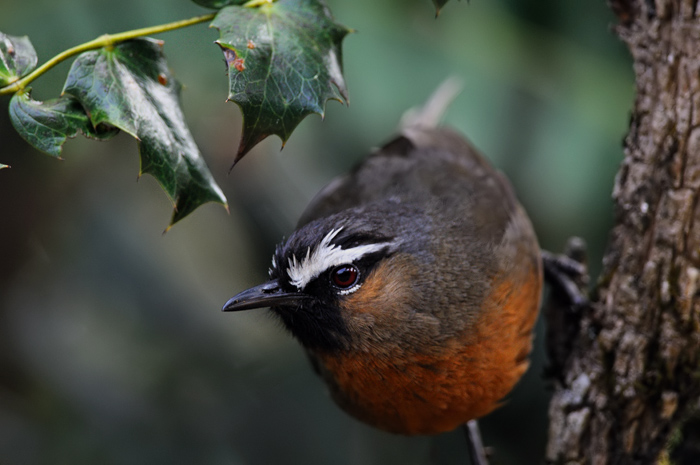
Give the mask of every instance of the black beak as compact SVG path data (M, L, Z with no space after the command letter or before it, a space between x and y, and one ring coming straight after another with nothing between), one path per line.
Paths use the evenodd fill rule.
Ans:
M274 307L284 305L298 305L301 301L310 298L305 294L297 292L286 292L281 289L277 280L273 280L246 290L238 294L229 300L223 307L222 311L236 311L267 307Z

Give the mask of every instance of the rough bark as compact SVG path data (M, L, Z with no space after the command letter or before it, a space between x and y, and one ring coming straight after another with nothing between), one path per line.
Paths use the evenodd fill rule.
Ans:
M610 4L621 22L615 30L629 48L634 60L637 94L624 149L624 158L612 192L616 208L616 221L603 262L603 271L590 305L573 314L555 293L549 307L549 348L554 367L555 394L550 405L550 427L546 458L549 464L650 464L658 462L672 432L696 404L700 393L700 153L700 7L695 0L613 0ZM555 337L573 332L572 337Z

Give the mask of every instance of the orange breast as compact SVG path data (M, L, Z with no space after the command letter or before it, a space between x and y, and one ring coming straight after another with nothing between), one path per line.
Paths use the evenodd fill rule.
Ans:
M434 354L412 353L409 347L381 357L369 353L316 354L322 366L322 374L326 380L337 403L349 413L366 422L382 429L401 434L435 434L452 430L472 419L482 417L495 409L527 369L532 340L532 330L538 312L542 282L539 271L532 270L529 279L517 280L517 285L511 280L497 281L487 302L491 302L491 306L483 312L480 320L461 337L456 337Z

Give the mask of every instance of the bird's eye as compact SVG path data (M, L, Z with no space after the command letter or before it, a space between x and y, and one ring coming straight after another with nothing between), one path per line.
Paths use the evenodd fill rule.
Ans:
M357 283L359 276L359 270L353 265L341 265L333 269L331 273L331 282L337 287L341 289L348 289Z

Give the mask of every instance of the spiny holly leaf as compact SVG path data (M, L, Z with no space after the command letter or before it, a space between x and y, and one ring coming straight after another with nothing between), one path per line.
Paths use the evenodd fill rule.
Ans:
M243 116L243 133L234 165L254 146L268 136L274 134L280 137L284 144L300 121L310 113L324 114L326 100L347 101L347 92L342 71L341 41L351 30L334 22L329 10L321 0L279 0L254 8L230 6L219 11L211 26L220 30L220 38L217 42L224 54L228 66L229 84L229 98L240 106Z
M59 98L42 102L31 99L29 94L30 88L15 94L10 101L9 112L12 124L20 135L29 143L39 150L55 157L60 157L62 147L66 140L75 136L80 132L89 137L104 140L112 137L119 132L117 128L105 125L93 126L83 108L75 98L66 95Z
M167 67L162 51L162 42L149 39L136 39L115 46L81 54L72 65L63 91L77 98L86 110L93 125L110 124L137 138L141 157L141 173L149 173L156 178L173 202L175 207L170 225L185 217L200 205L212 201L226 205L226 199L210 173L190 133L179 105L179 94L181 87Z
M202 6L209 8L216 9L220 9L226 6L231 5L241 5L247 2L249 0L193 0L194 2Z
M36 67L38 58L34 48L27 36L19 37L11 36L0 32L0 88L8 85L32 71Z

